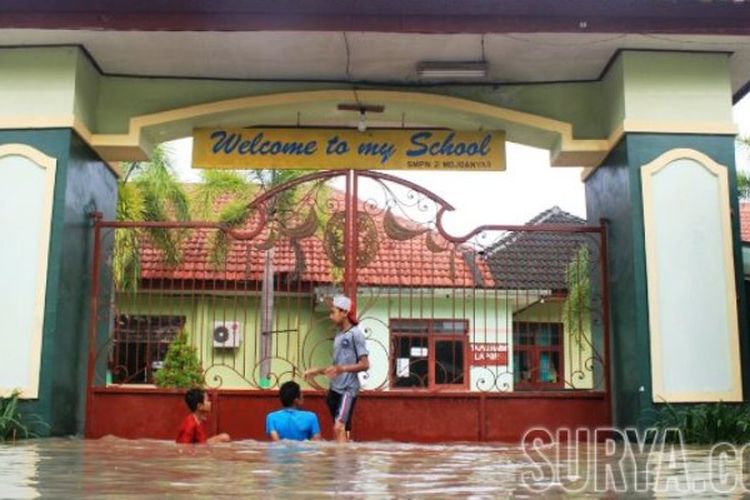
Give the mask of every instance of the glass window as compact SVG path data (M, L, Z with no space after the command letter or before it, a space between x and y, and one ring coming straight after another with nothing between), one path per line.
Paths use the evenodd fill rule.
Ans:
M392 319L390 323L391 341L391 388L431 388L451 386L465 386L467 380L466 365L468 322L464 320Z
M441 385L463 385L464 381L464 345L462 341L450 340L435 340L435 383Z
M562 324L558 323L515 322L513 326L514 350L513 357L514 385L518 390L531 389L551 389L563 387Z

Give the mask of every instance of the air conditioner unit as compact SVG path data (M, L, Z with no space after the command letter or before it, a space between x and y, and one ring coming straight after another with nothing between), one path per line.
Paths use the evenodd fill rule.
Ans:
M328 285L324 286L319 286L314 288L314 310L317 312L326 312L330 311L331 299L335 296L343 293L339 287Z
M214 323L212 335L214 348L226 348L235 349L240 347L242 335L241 334L241 323L234 321L218 321Z

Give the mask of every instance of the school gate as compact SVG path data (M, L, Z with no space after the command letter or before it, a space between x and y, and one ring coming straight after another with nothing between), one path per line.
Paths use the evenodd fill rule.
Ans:
M0 227L13 243L0 250L3 353L0 383L5 394L23 388L24 406L49 422L51 435L97 430L97 406L138 395L174 412L179 396L143 387L123 387L137 364L129 357L164 348L138 332L157 330L166 336L192 322L200 327L189 332L208 368L220 368L218 428L235 426L226 416L241 414L252 399L259 414L276 403L265 389L286 376L279 363L288 362L290 372L326 357L325 318L316 301L335 285L356 295L363 322L384 347L372 346L383 370L369 375L375 386L363 396L359 417L377 419L392 410L414 415L413 421L442 415L425 439L469 439L448 425L453 417L435 408L451 408L465 415L501 415L529 409L528 425L557 410L557 398L566 404L605 406L604 420L619 426L638 425L664 402L743 401L747 382L746 326L738 230L731 108L747 91L749 10L738 2L655 2L646 13L639 4L609 1L463 2L460 8L420 0L404 5L386 0L360 7L313 0L289 17L285 2L239 4L228 0L213 3L211 12L183 2L93 6L78 0L55 8L32 1L6 6L0 18L0 103L0 195L6 204ZM274 248L249 239L227 237L226 268L212 267L203 278L183 273L179 290L160 259L144 260L153 275L125 307L107 274L91 263L111 260L105 233L127 229L113 226L118 162L147 159L155 143L187 136L202 127L357 127L366 105L382 111L366 111L367 127L503 131L507 140L549 150L552 167L586 166L587 226L600 236L606 218L608 252L589 248L588 263L606 264L607 273L590 277L590 290L609 329L610 347L597 345L597 328L591 328L593 355L591 388L565 389L577 343L560 321L516 317L526 305L551 319L571 295L567 279L558 290L546 275L535 289L518 272L524 259L501 253L520 234L537 234L524 228L493 228L511 239L494 247L446 234L429 218L422 227L376 203L367 217L368 200L349 191L341 198L354 216L318 214L317 232L305 239L277 233L285 248ZM378 272L372 282L359 281L390 247L414 246L408 259L442 259L448 269L440 285L430 266L399 267L395 276ZM222 317L242 309L248 318L228 317L244 328L239 346L213 346L214 328L225 328L220 338L240 339ZM272 249L274 286L263 288L254 263ZM473 426L470 439L499 439L495 432L509 420ZM306 242L318 239L326 259L300 266ZM92 309L114 311L104 344L105 329L90 323ZM258 287L273 296L273 313L258 314ZM147 382L160 359L148 354L152 364L136 371ZM377 422L364 420L357 425L378 437ZM288 220L286 228L304 232L306 220ZM188 236L221 228L181 228ZM156 311L167 295L174 301L166 313ZM363 173L357 177L363 186L377 180ZM567 253L556 273L575 261ZM356 249L357 260L335 260ZM264 365L255 350L275 357ZM313 263L326 264L310 280ZM302 337L319 346L312 354ZM145 303L157 313L136 310ZM297 283L308 290L284 290Z
M443 215L454 208L444 200L414 184L381 172L329 171L310 174L281 185L249 202L245 223L232 229L213 223L149 223L96 221L92 306L87 436L171 437L184 411L181 392L150 387L171 343L184 331L198 354L206 385L214 391L214 428L240 438L263 439L265 414L278 406L277 389L285 380L299 380L306 368L330 365L333 333L328 316L330 297L341 292L355 298L358 319L367 339L370 362L354 421L356 438L429 441L518 440L529 425L602 426L609 422L608 386L605 234L603 226L592 227L556 208L545 212L525 226L485 225L460 237L450 235L442 225ZM325 416L321 378L307 385L306 404ZM126 247L137 247L137 262L121 261ZM112 290L111 275L126 276L137 273L137 284L118 277ZM170 235L176 243L176 252L162 242ZM230 200L217 200L216 209Z

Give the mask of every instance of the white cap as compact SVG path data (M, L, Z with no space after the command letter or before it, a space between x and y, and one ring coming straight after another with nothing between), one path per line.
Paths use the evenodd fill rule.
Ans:
M352 306L351 300L347 297L342 295L338 295L333 298L333 306L346 312L349 312L351 309L351 304Z

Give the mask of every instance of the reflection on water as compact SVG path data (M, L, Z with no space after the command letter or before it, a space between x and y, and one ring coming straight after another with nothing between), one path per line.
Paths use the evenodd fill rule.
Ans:
M519 446L482 444L421 445L384 442L350 444L342 447L332 443L273 443L246 441L208 447L179 447L170 442L145 440L133 441L110 438L90 441L60 438L28 441L10 445L0 445L0 498L75 497L119 498L125 495L212 497L226 495L253 497L320 497L324 496L363 497L467 496L479 498L530 497L541 491L547 497L615 497L618 480L627 490L622 496L646 498L654 497L654 486L661 476L663 487L658 497L683 498L687 492L680 489L680 481L709 478L708 448L688 449L680 459L666 453L635 454L632 461L621 462L622 455L598 446L577 448L572 455L561 453L556 477L553 473L555 452L529 453ZM736 461L723 463L722 473L739 475ZM715 497L717 490L709 488L705 493Z

